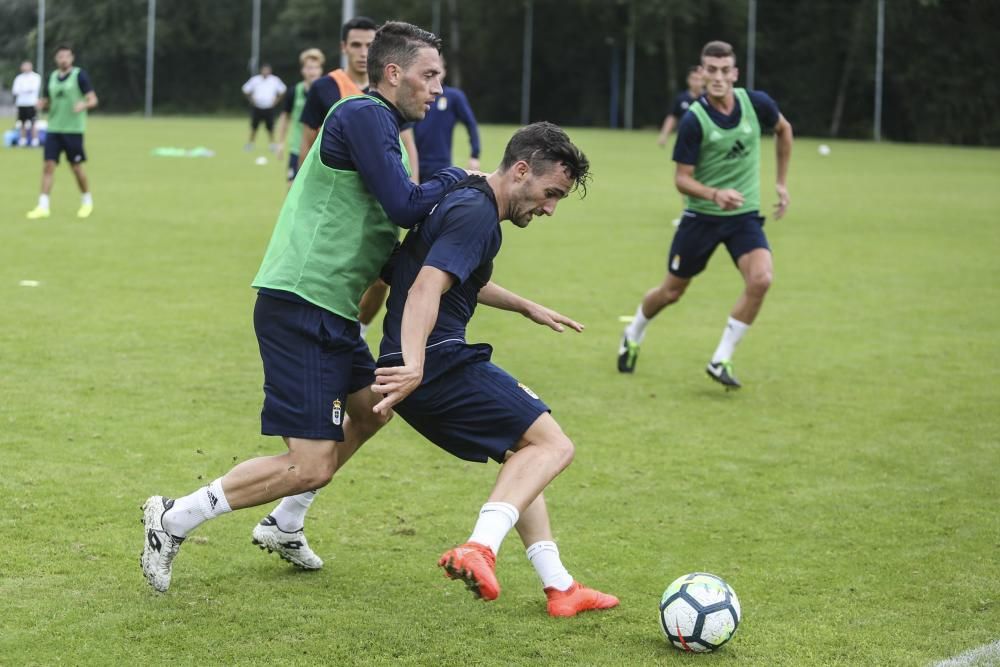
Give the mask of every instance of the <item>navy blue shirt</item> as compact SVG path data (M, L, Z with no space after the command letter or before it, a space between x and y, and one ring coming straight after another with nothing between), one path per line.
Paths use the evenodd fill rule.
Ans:
M690 104L694 102L696 98L692 96L689 90L684 90L675 97L672 107L668 115L671 115L678 119L680 119L688 109Z
M481 283L470 279L477 268L490 266L502 243L499 215L494 201L481 191L463 187L449 193L422 223L408 233L418 235L427 252L422 260L404 246L393 261L390 292L386 307L379 363L391 365L401 363L401 327L404 307L408 292L423 266L431 266L451 274L456 279L451 288L442 295L437 321L428 338L423 383L429 382L451 367L449 362L456 359L455 346L465 344L466 327L475 310ZM476 272L479 278L485 278L482 272Z
M684 114L678 127L678 134L673 154L673 161L684 165L696 165L700 152L700 146L703 138L700 121L691 110ZM749 90L747 92L762 129L773 129L780 118L780 111L774 100L764 92ZM741 107L737 100L732 114L726 115L712 107L703 94L695 103L700 104L705 108L713 122L723 129L732 129L739 125L741 118Z
M380 203L392 222L401 227L408 228L423 219L448 188L467 176L463 169L451 168L439 172L434 178L419 186L412 184L403 167L398 134L404 119L394 106L377 93L370 94L383 102L385 107L366 97L358 97L346 101L322 123L319 137L320 159L327 166L335 169L357 171L368 189Z
M88 76L84 70L79 69L77 81L81 94L85 95L93 90L91 83ZM48 83L49 79L47 76L44 81L43 89L40 97L48 99ZM60 81L64 81L70 76L71 72L68 72L64 75L57 75L57 77Z
M443 92L431 106L425 117L414 126L415 141L419 158L421 179L425 179L441 169L452 165L452 147L453 131L457 122L463 123L468 131L471 148L470 156L477 159L480 154L480 142L477 123L465 95L461 90L448 86L443 86Z

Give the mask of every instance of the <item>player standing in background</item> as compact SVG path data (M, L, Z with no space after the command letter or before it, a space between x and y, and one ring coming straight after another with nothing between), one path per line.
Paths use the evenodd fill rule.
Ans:
M454 127L459 122L465 125L469 136L470 145L469 170L479 171L480 140L477 123L464 92L456 88L444 85L442 94L431 107L425 118L414 126L414 132L420 163L420 176L422 180L429 178L440 169L452 166L452 143ZM442 80L447 75L443 73Z
M374 391L386 397L374 408L387 415L393 407L404 420L433 443L460 458L483 463L490 457L503 465L468 542L443 554L439 562L449 577L464 580L476 597L495 600L501 591L495 573L495 558L506 535L515 525L542 583L552 616L573 616L580 612L617 606L619 599L578 584L563 566L551 530L542 490L571 462L575 448L536 394L491 362L491 346L466 344L466 329L478 303L519 314L562 333L566 327L582 332L580 324L548 308L513 294L491 281L493 261L502 243L500 220L510 220L518 227L526 227L534 216L553 215L559 201L589 179L589 161L561 129L549 123L537 123L520 129L510 140L499 168L487 177L471 176L455 186L422 223L412 229L389 267L391 287Z
M790 202L786 184L793 139L792 127L780 112L776 103L764 92L733 88L739 74L733 49L726 42L712 41L702 49L701 64L707 91L682 118L674 151L676 188L687 196L687 210L673 240L668 259L668 272L663 284L648 290L623 334L618 356L619 372L633 373L640 345L650 320L668 305L678 302L693 278L703 270L718 244L724 244L744 279L745 288L733 308L717 349L706 367L709 377L729 388L741 387L733 372L732 359L734 350L757 316L773 277L772 255L763 229L764 219L760 214L760 139L762 127L774 128L776 151L776 192L775 219L782 218Z
M298 169L302 132L302 125L299 121L308 91L313 83L322 75L326 57L318 48L311 48L300 53L299 59L303 80L296 84L291 94L286 97L284 107L278 119L278 146L277 157L281 160L283 150L287 148L289 156L287 179L290 188ZM291 124L291 132L288 131Z
M262 434L282 436L289 450L285 454L256 458L242 463L208 485L176 500L155 494L144 502L144 541L140 563L146 580L159 592L170 587L173 560L187 535L204 522L225 513L285 498L255 530L253 539L302 567L314 569L323 564L308 547L302 528L305 513L316 492L388 418L372 411L379 398L369 389L374 380L374 358L359 334L357 301L388 259L397 239L396 226L408 228L423 218L449 187L466 175L462 169L448 169L421 187L412 183L399 136L399 124L420 120L440 91L440 38L407 23L389 22L378 31L371 46L371 95L341 99L324 120L315 150L307 152L282 209L254 286L259 290L253 320L264 368L264 404L261 416Z
M38 147L37 107L41 86L41 76L34 72L31 61L23 61L20 67L20 73L15 78L12 85L11 91L15 98L15 104L17 108L17 119L20 124L18 145L23 147L29 145Z
M316 81L310 89L300 119L303 125L301 146L298 154L303 157L315 141L321 124L330 108L343 97L362 94L369 84L367 60L369 51L378 25L371 18L360 16L352 19L342 26L340 50L347 60L347 69L335 69ZM414 182L419 184L418 171L418 158L413 138L412 123L405 123L401 135L410 161Z
M49 108L48 122L44 152L44 162L40 196L36 208L26 213L29 219L49 218L50 214L49 196L52 188L55 168L59 161L61 153L65 153L75 177L81 194L81 205L77 212L79 218L88 218L93 210L93 201L83 164L86 160L83 136L86 130L87 112L97 106L98 99L84 70L73 66L74 54L68 46L62 45L56 48L54 57L57 68L49 77L38 103L39 109Z
M248 152L255 147L255 138L259 124L263 121L268 135L269 147L272 151L276 151L277 147L274 141L274 114L279 102L286 91L286 86L280 78L273 74L271 66L265 63L261 65L259 74L253 76L243 85L241 89L251 106L250 131L249 140L245 147Z
M658 140L658 144L662 149L666 145L668 138L689 108L704 92L704 80L700 66L693 66L688 69L687 82L687 89L676 95L672 109L664 120ZM681 222L679 217L670 221L675 228ZM682 194L681 200L683 209L685 202Z
M675 97L673 106L663 122L657 143L662 148L666 146L668 138L690 106L694 102L704 94L704 80L700 66L693 66L688 69L687 82L687 89L679 93Z
M370 47L374 38L377 26L369 17L360 16L352 19L342 26L341 52L346 56L347 70L335 69L315 82L310 89L300 119L303 125L300 156L305 156L317 137L318 130L330 108L343 97L362 94L369 84L368 67L367 61ZM365 293L361 300L359 320L361 324L361 334L364 339L368 327L380 309L385 299L388 288L381 280L376 280ZM413 137L412 123L406 123L401 126L400 136L408 155L411 168L411 179L419 184L418 156Z

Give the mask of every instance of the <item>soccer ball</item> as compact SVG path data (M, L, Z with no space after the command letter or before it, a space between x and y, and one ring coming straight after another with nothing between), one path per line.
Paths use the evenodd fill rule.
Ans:
M668 641L678 649L693 652L708 652L719 648L733 636L741 619L740 603L733 589L719 577L705 573L692 573L683 576L672 582L664 592L659 606L661 627Z
M818 153L822 156L829 156L831 152L830 146L825 144L820 144L818 147Z

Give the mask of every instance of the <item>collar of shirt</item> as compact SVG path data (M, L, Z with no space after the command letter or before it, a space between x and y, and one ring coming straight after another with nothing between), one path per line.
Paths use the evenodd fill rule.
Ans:
M377 91L366 90L365 94L369 95L378 99L384 103L391 111L397 125L398 126L402 126L407 122L395 105L388 100Z

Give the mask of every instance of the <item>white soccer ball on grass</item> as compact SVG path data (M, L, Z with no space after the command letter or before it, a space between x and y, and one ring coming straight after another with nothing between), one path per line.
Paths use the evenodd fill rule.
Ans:
M691 573L678 578L669 585L662 597L659 607L661 628L668 641L678 649L691 652L709 652L717 649L731 639L739 624L741 617L740 603L733 589L723 580L715 575L704 573Z

